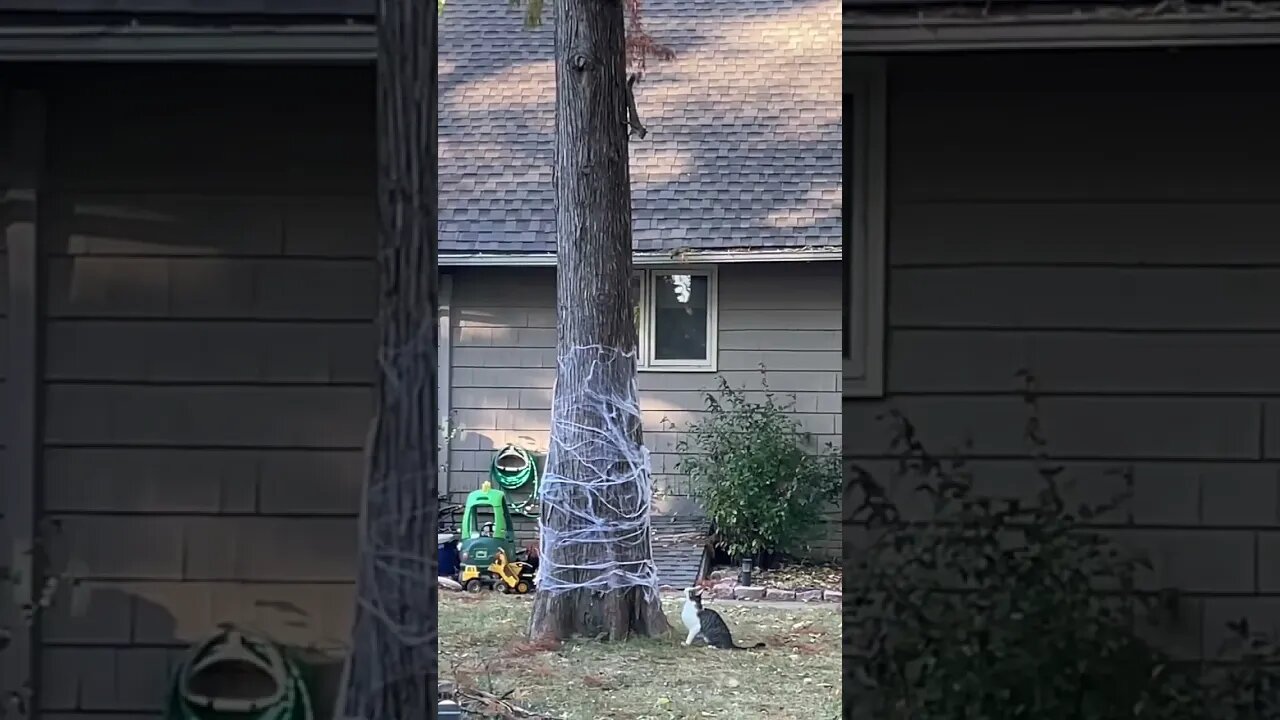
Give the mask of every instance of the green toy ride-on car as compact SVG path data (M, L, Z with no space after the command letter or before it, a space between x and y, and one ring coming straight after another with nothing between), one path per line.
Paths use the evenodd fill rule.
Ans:
M487 588L523 594L533 589L534 567L523 558L525 552L516 542L510 519L505 493L486 481L481 488L470 493L465 501L461 530L459 581L468 592L478 592Z

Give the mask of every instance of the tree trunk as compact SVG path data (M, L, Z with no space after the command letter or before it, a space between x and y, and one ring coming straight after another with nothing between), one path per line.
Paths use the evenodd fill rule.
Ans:
M377 117L378 147L378 262L380 281L377 329L379 338L378 409L370 434L368 471L362 507L356 613L337 717L367 720L434 717L437 646L436 478L438 474L436 372L437 325L436 100L437 0L378 0Z
M587 635L615 640L666 633L669 628L659 601L653 570L648 517L651 494L647 453L643 452L637 401L635 351L637 338L631 293L632 250L623 2L619 0L555 0L556 145L555 157L558 338L558 373L554 392L550 450L541 488L540 578L529 630L532 637Z

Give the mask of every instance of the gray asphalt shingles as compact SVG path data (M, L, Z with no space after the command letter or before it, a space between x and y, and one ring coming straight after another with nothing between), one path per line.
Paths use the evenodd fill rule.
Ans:
M635 250L642 252L768 248L839 247L841 230L841 97L840 6L830 0L645 0L645 21L650 34L676 52L674 61L650 60L647 76L635 86L637 105L650 134L631 143ZM440 29L440 245L442 253L545 253L554 251L553 159L554 125L553 18L548 14L540 28L524 27L523 10L490 0L448 0Z
M705 518L693 516L654 516L652 520L651 531L653 555L659 584L675 587L689 587L699 579L709 524Z

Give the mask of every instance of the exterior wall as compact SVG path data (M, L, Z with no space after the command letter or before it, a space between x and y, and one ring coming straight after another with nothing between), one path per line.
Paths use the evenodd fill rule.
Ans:
M1250 612L1258 625L1280 621L1280 404L1280 244L1274 232L1280 221L1280 141L1272 130L1280 123L1280 81L1266 71L1277 55L1189 51L1178 53L1093 54L905 59L890 62L888 399L844 404L845 452L877 468L889 442L875 416L891 405L914 420L926 444L945 454L972 437L978 479L1017 494L1034 488L1022 435L1026 417L1015 371L1028 367L1039 378L1045 435L1086 497L1102 499L1121 488L1102 471L1131 464L1136 471L1132 510L1105 520L1116 537L1150 552L1155 568L1147 583L1190 591L1175 647L1189 653L1215 650L1225 621Z
M7 242L0 232L0 403L8 403L9 393L5 383L9 374L8 370L10 349L9 342L9 272L7 252ZM9 433L0 428L0 468L8 467L7 446L11 443ZM0 602L0 618L9 617L8 613L14 609L7 606L11 599L7 598ZM5 534L0 532L0 550L11 556L12 548L7 547ZM7 510L0 502L0 527L2 527ZM0 417L6 417L10 408L0 405Z
M736 386L760 389L760 364L764 362L770 387L781 394L796 394L796 417L822 442L840 443L840 271L837 263L727 264L718 270L719 300L718 373L642 371L639 376L646 446L652 450L653 470L665 510L682 511L690 508L688 480L677 471L679 430L701 415L706 391L715 389L717 373ZM462 432L451 442L449 491L457 502L487 478L494 452L512 441L545 453L548 440L551 393L555 371L555 278L554 269L455 268L453 282L452 409ZM838 525L832 525L832 532L820 549L831 554L838 553ZM671 431L664 418L678 427Z
M374 143L371 74L349 69L71 67L48 78L48 187L39 232L47 269L42 498L45 520L62 527L53 539L56 562L87 581L81 609L62 596L42 621L40 706L50 720L152 717L158 710L181 649L228 621L259 628L306 654L317 668L321 693L331 690L350 623L362 450L372 407L376 286L373 219ZM480 450L528 434L545 447L554 333L551 271L514 273L458 271L453 402L470 430L457 441L457 483L476 483L487 466ZM814 264L803 269L731 267L721 274L721 369L736 381L754 380L756 362L768 362L775 389L798 392L805 422L827 440L839 440L838 270ZM673 473L675 436L655 430L662 416L687 422L682 403L699 406L708 375L669 373L642 377L660 474L669 489L683 492ZM796 278L775 293L779 273ZM0 351L8 324L0 321Z
M362 450L372 409L373 315L376 293L372 199L374 147L371 73L344 70L74 68L74 81L51 84L49 135L53 209L40 231L48 254L44 507L64 528L55 543L71 568L89 578L88 604L78 617L64 599L45 620L41 702L49 718L146 717L160 708L176 652L225 621L244 622L310 654L325 679L336 669L333 652L349 633Z

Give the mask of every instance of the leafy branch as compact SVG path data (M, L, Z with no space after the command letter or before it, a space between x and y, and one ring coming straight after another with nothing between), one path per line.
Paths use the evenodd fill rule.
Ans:
M1252 632L1245 620L1230 624L1234 650L1217 658L1230 664L1182 663L1148 641L1142 627L1165 628L1176 619L1177 592L1142 589L1138 579L1151 568L1144 558L1125 551L1093 525L1128 502L1134 478L1130 467L1114 470L1126 488L1101 503L1075 502L1062 465L1054 462L1044 435L1034 375L1022 372L1023 396L1028 412L1023 435L1030 449L1027 497L1004 497L982 492L964 453L972 453L972 442L948 459L936 456L924 444L911 420L893 410L882 418L893 427L890 453L895 462L887 482L880 482L866 468L852 467L846 476L846 531L865 534L857 571L847 579L845 628L846 666L858 717L897 720L1097 720L1122 717L1137 720L1257 720L1280 717L1280 650L1274 635ZM907 497L924 500L906 511L895 502L893 489L906 486Z
M744 389L734 388L721 376L717 392L705 394L706 414L683 430L686 434L675 446L681 457L677 469L689 477L693 494L699 498L715 528L716 542L733 556L757 557L765 553L798 552L825 529L821 512L838 504L841 469L839 453L832 443L818 443L793 416L795 398L781 398L769 388L766 372L761 366L761 400L753 400Z

